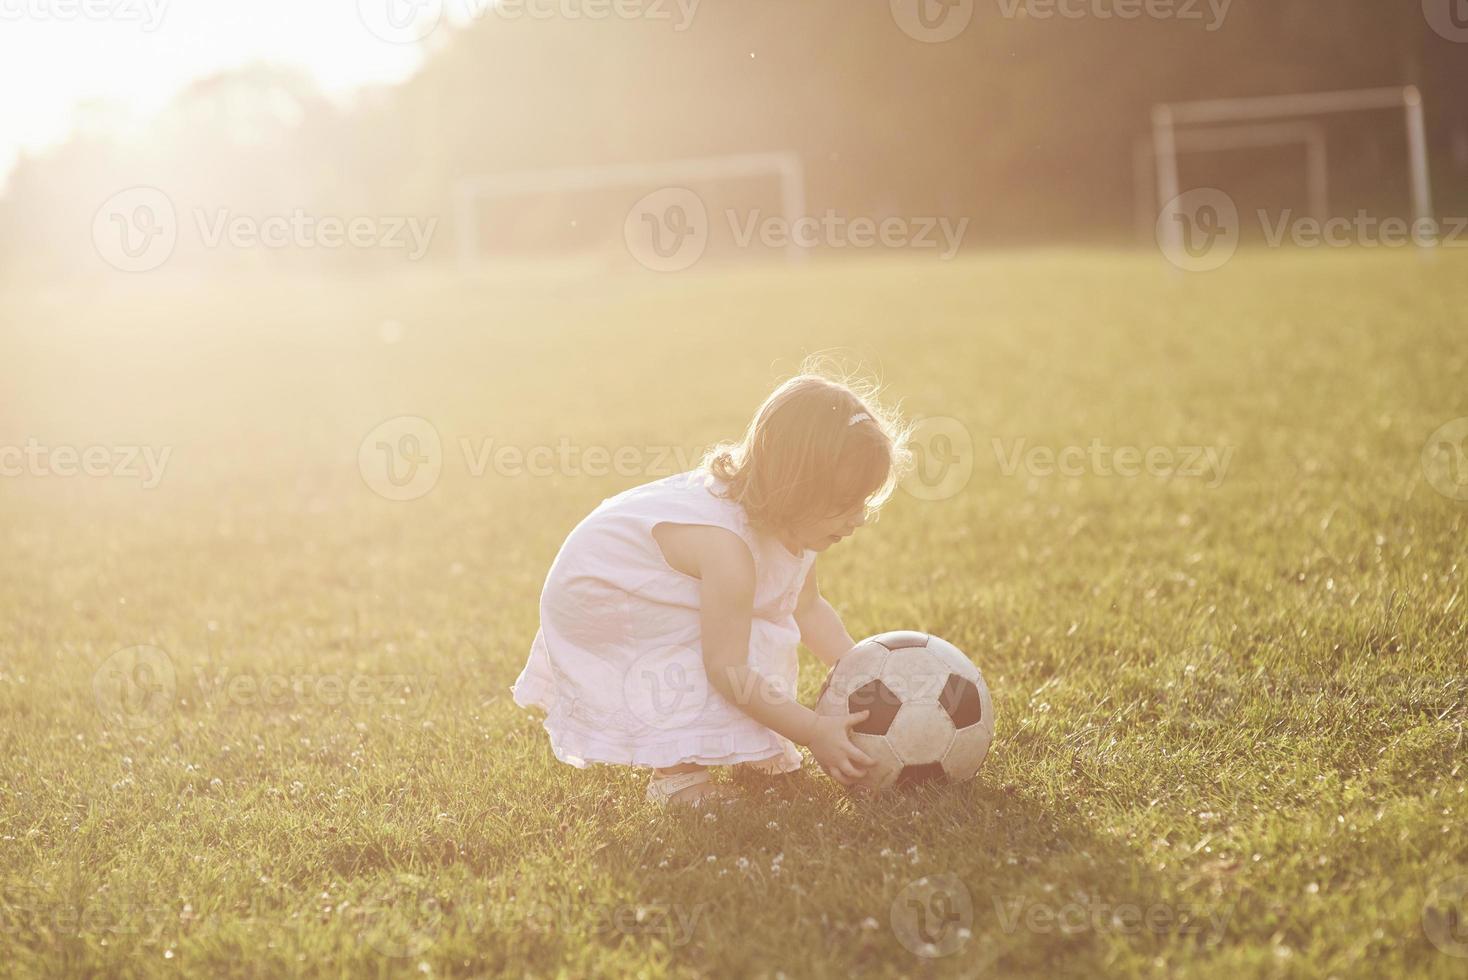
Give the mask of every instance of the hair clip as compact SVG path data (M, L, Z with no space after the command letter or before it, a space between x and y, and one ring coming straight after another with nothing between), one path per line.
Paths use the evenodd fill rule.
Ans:
M852 426L863 421L873 421L870 415L864 412L853 414L848 421L848 426Z

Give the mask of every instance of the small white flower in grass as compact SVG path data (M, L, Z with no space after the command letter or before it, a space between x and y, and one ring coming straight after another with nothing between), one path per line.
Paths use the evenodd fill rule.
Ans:
M773 821L769 821L767 824L767 829L778 830L779 826L777 822Z
M736 867L742 872L747 872L750 866L750 863L748 859L744 857L739 857L736 862Z
M669 861L666 859L664 859L659 862L658 867L660 869L669 867Z
M862 930L872 931L879 928L879 923L874 917L867 917L862 921L861 926Z
M714 863L716 860L716 856L711 854L706 857L706 863Z
M704 822L715 822L717 819L716 813L711 812L704 814Z
M222 788L224 784L221 778L217 777L211 779L210 784L211 789L217 790Z

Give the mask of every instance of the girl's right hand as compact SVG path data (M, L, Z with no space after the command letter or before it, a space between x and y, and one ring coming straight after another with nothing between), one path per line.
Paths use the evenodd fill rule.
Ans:
M841 716L818 716L808 745L816 760L843 786L849 786L859 781L867 768L874 764L874 760L861 751L850 739L850 730L869 716L870 711L863 711Z

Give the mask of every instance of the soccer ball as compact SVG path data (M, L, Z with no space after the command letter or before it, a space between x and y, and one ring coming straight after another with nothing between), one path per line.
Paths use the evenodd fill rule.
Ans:
M893 631L863 639L829 672L814 709L821 715L842 715L870 710L871 714L853 728L852 742L875 761L857 786L872 792L930 781L958 782L972 778L983 764L993 736L993 709L990 693L977 666L955 646L936 636L914 631Z

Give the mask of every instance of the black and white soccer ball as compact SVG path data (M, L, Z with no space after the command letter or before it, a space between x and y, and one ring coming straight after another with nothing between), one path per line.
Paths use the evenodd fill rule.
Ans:
M866 638L841 658L828 675L815 704L817 713L830 716L869 711L870 715L853 728L852 742L875 761L857 786L870 792L931 781L959 782L972 778L982 766L993 738L993 709L990 693L978 667L960 649L938 637L915 631L893 631Z

